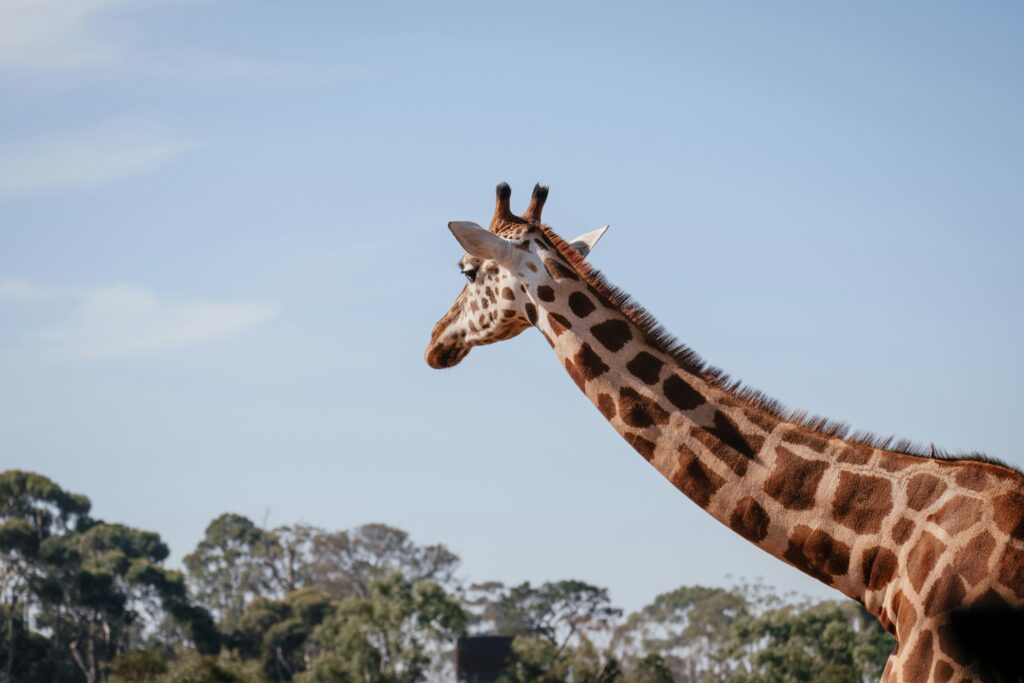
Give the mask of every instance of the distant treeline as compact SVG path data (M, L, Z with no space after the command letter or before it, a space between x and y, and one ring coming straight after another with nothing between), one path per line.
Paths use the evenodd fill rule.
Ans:
M224 514L211 522L198 546L184 558L185 573L164 566L169 550L156 533L95 519L87 497L69 492L42 475L21 471L0 473L0 681L76 683L116 682L207 683L291 681L302 682L404 683L454 679L453 647L459 635L494 634L515 636L511 660L502 683L606 683L804 681L832 683L877 680L894 642L854 601L799 602L780 598L761 585L722 588L684 587L657 597L650 605L628 616L611 604L606 590L574 579L508 587L496 582L472 584L456 577L459 558L443 545L418 545L402 530L374 523L339 532L301 524L264 529L242 515Z

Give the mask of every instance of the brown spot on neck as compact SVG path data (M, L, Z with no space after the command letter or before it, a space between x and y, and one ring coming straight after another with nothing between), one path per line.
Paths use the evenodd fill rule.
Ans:
M859 465L863 465L868 462L873 452L872 448L864 445L856 444L852 444L843 447L837 455L837 462Z
M788 509L795 510L805 510L814 507L816 491L826 468L826 463L803 459L780 445L776 451L776 457L772 469L763 486L766 493Z
M669 418L669 413L662 408L652 399L641 394L629 387L625 387L620 390L619 401L619 412L622 420L629 426L640 428L666 424Z
M881 522L893 507L892 485L889 480L879 477L859 474L841 470L831 509L833 518L841 524L859 533L877 533L881 527Z
M995 498L994 519L997 527L1002 531L1018 541L1024 541L1024 494L1011 491Z
M549 323L555 336L559 336L572 327L571 323L567 318L557 313L547 312Z
M653 459L656 443L646 439L635 433L628 432L623 434L624 439L649 462Z
M545 269L548 273L555 281L560 282L567 280L577 281L579 278L575 272L554 258L544 258L543 263Z
M849 567L850 547L825 532L802 525L797 525L792 530L784 558L799 569L829 585L833 585L835 577L846 575Z
M614 399L608 393L600 393L597 400L597 407L604 417L608 420L614 418L617 413Z
M915 591L920 591L926 581L929 574L936 565L938 559L946 549L946 545L930 533L924 530L918 538L914 546L908 554L906 564L908 577Z
M907 484L907 505L912 509L918 511L922 510L934 503L940 497L947 487L943 481L932 475L923 473L919 473L911 477Z
M763 507L751 497L745 497L739 501L730 516L729 523L731 528L745 538L755 543L759 543L767 536L769 520L769 516Z
M704 465L693 451L684 445L679 448L677 464L670 477L670 481L682 492L692 499L696 504L703 508L707 507L711 498L721 487L725 482L724 478L718 475Z
M927 520L936 524L949 534L953 536L980 522L984 511L984 505L980 499L966 496L954 496L939 509L928 516Z
M644 351L640 351L627 365L627 370L633 375L648 385L653 385L658 381L661 370L663 366L663 362L654 356Z
M823 452L827 446L827 440L821 436L810 433L802 429L791 429L782 436L783 440L789 443L805 446L819 452Z
M618 351L629 342L632 336L629 326L624 320L618 319L612 319L595 325L590 328L591 334L607 349L614 352Z
M746 439L726 415L720 411L715 411L712 427L693 430L692 435L709 450L708 451L727 465L738 475L742 476L746 474L750 460L756 459L756 451L750 441L758 440L757 449L763 444L763 439L754 435L749 435Z
M862 575L865 586L870 590L879 590L889 583L895 575L898 562L896 555L886 548L879 546L874 546L865 550L862 556Z
M584 342L576 354L573 359L582 376L586 380L591 380L607 372L609 368L595 352L589 344Z
M925 630L917 632L917 642L905 658L902 673L902 681L928 681L933 660L933 636L931 631Z
M677 375L674 374L667 377L663 384L663 391L667 399L676 407L681 410L691 410L703 404L705 401L704 397L687 382Z
M589 297L580 292L572 292L569 296L568 301L569 307L576 316L580 318L585 318L594 311L596 307Z

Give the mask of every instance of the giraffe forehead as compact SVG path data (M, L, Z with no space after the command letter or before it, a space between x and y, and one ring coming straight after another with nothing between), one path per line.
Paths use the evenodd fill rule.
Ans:
M491 227L491 231L503 238L513 240L520 240L525 238L536 231L536 227L529 223L503 220L492 223Z

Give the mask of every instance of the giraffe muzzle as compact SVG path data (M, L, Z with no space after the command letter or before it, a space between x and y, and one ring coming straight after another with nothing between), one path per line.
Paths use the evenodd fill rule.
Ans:
M435 369L443 369L452 367L458 364L468 354L471 347L454 344L446 345L442 343L428 345L425 355L425 359L428 365Z

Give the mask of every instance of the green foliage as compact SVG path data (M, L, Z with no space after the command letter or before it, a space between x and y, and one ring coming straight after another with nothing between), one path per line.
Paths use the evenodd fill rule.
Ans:
M628 617L616 631L613 641L614 646L632 653L657 653L662 658L662 664L682 680L723 680L740 664L735 654L738 645L734 628L738 620L749 614L751 607L747 599L740 591L698 586L685 587L657 596L651 604Z
M311 540L311 555L308 568L310 582L335 599L353 596L368 597L374 584L397 571L409 581L430 580L444 585L450 582L460 559L443 545L421 546L413 542L405 531L381 524L367 524L348 531L332 532L316 531Z
M247 658L258 660L267 679L273 681L286 681L305 669L306 659L309 653L309 639L314 630L333 609L325 594L316 589L310 588L292 592L281 601L257 598L248 605L240 618L232 640L239 652Z
M145 616L160 611L180 623L191 636L192 644L206 651L217 651L219 638L207 613L188 602L183 575L161 566L170 551L157 534L88 518L90 503L86 497L66 492L43 476L17 471L0 473L0 595L9 636L16 635L17 623L30 608L36 622L51 632L44 657L50 661L51 680L73 679L76 673L90 683L104 679L115 656L141 641ZM27 666L29 654L39 648L16 645L8 638L4 673L10 679L17 668Z
M22 683L50 683L57 679L57 673L50 655L50 643L45 637L28 629L23 613L11 613L9 608L4 608L0 613L0 644L5 645L5 656L0 660L4 665L0 680L18 681Z
M786 683L801 681L820 681L824 683L858 683L866 676L879 677L885 660L892 648L893 641L857 603L831 601L815 604L786 605L755 618L747 618L736 628L743 642L758 644L749 658L750 672L736 675L730 680L740 683L759 681Z
M108 683L154 683L164 674L168 672L168 658L164 653L156 649L132 649L121 652L110 662Z
M195 550L184 558L193 591L198 601L216 616L222 628L233 628L249 600L268 593L270 589L266 570L268 557L272 554L273 537L244 516L224 513L209 524L204 537Z
M673 678L672 673L661 656L657 654L648 654L637 661L634 666L630 678L630 683L673 683Z
M564 683L569 680L575 683L613 683L624 680L620 665L615 658L599 652L589 640L583 640L579 646L572 648L559 648L549 639L537 636L517 636L513 641L511 662L498 679L498 683Z
M16 671L25 680L62 678L61 666L46 661L50 644L25 629L26 608L34 598L33 589L46 579L46 571L41 553L52 537L79 528L87 528L91 521L87 516L91 504L86 497L65 491L46 477L30 472L13 470L0 473L0 618L0 628L4 633L0 677L13 681Z
M209 656L201 656L189 655L179 659L165 674L156 679L156 683L254 683L251 679L240 675L241 672L238 668Z
M536 636L516 636L512 645L512 660L508 668L498 679L498 683L559 683L567 680L569 672L568 661L550 640Z
M439 584L424 580L412 582L396 572L371 585L368 597L349 597L339 603L335 612L316 629L314 635L317 651L307 673L298 678L306 682L352 681L362 683L412 683L423 680L430 662L428 648L454 639L464 631L466 618L461 606L445 592Z
M0 519L23 519L35 530L40 540L57 531L64 531L74 522L87 523L91 503L85 496L64 491L56 484L44 476L34 473L17 470L12 470L0 473Z
M536 588L527 583L511 588L493 605L493 616L497 633L505 635L535 635L548 641L561 650L582 630L606 626L623 612L611 605L606 589L599 588L581 581L570 581L547 582Z
M442 545L421 546L413 542L405 531L381 524L367 524L348 531L329 532L309 525L282 526L272 530L262 529L246 517L235 514L224 514L211 522L196 549L184 558L192 590L198 601L216 616L222 629L229 631L235 628L247 604L255 598L278 599L299 588L314 587L336 601L353 595L368 597L373 583L396 571L410 581L429 579L444 584L450 582L459 559Z
M826 681L830 683L858 683L864 679L877 679L895 642L859 604L850 602L788 603L758 584L733 589L686 587L658 596L653 603L627 618L616 632L612 647L632 655L631 678L653 675L649 665L641 665L645 655L658 654L662 665L676 681L744 683L769 682Z

